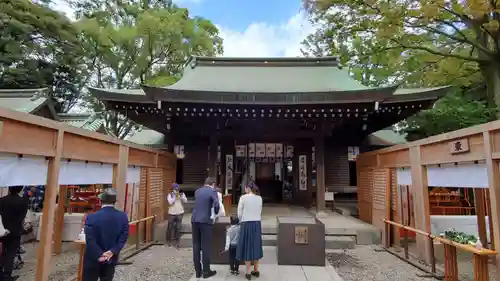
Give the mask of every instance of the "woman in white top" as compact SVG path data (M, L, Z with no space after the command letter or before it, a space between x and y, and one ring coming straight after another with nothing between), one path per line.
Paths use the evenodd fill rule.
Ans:
M252 276L260 277L259 266L259 260L263 257L262 238L261 224L262 198L259 194L259 190L257 186L254 182L250 182L245 188L246 194L240 197L237 214L240 222L240 232L236 255L237 260L244 261L246 266L246 273L245 278L250 281ZM251 266L253 263L253 271L251 271Z

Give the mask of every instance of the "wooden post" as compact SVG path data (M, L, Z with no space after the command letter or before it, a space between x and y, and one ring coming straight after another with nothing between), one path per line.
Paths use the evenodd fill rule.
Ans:
M453 246L448 244L444 244L444 258L445 262L444 267L444 280L447 281L458 281L458 270L457 259L456 248Z
M147 217L151 216L150 196L151 184L151 169L153 168L147 168L146 173L146 180L145 201L145 217ZM144 224L145 230L145 238L148 239L151 237L150 228L150 222L148 221ZM136 228L137 230L138 236L140 232L141 231L138 231L140 224L138 224Z
M67 208L66 204L67 190L68 190L66 185L62 185L60 186L59 187L59 198L56 217L55 228L55 233L54 250L54 254L58 255L61 253L62 249L62 236L64 225L64 216Z
M58 183L61 158L63 147L64 130L57 130L57 136L55 146L56 153L55 153L54 157L49 159L47 178L47 182L45 191L44 206L40 229L40 242L37 251L36 281L47 281L51 270L52 244L56 199L57 192L59 184Z
M120 210L125 210L126 186L126 177L128 166L128 161L129 147L120 144L119 149L119 153L118 164L114 165L113 170L113 186L116 190L117 194L117 199L116 208Z
M210 137L209 156L208 169L209 169L208 174L210 177L217 177L217 164L218 148L218 144L217 139L215 136L211 136L213 137Z
M386 177L385 182L386 180L385 206L386 210L385 219L393 221L392 220L392 215L391 217L392 211L391 204L392 199L391 180L391 171L388 167L385 170ZM390 247L391 245L391 232L392 226L389 224L385 223L384 225L384 229L385 235L383 236L385 241L383 241L385 247Z
M324 160L325 148L323 135L322 134L316 138L315 143L315 151L316 173L316 212L319 213L325 211L325 196L326 188L325 175Z
M427 181L427 172L425 167L421 163L421 153L420 146L411 147L409 152L410 156L410 160L412 183L411 191L413 195L413 201L415 217L415 227L425 232L430 233L431 231L428 188ZM419 251L419 255L427 264L431 264L434 253L432 253L426 237L417 236L417 247Z
M474 272L474 281L488 281L489 279L488 258L488 256L473 254Z
M490 211L491 222L493 222L493 239L492 243L496 246L496 245L500 245L500 226L498 222L500 221L500 171L498 162L492 159L493 148L493 144L489 132L484 132L483 137L485 157L487 168L489 196L490 201L491 213ZM500 269L500 259L497 253L495 260L496 267Z
M476 213L478 230L479 238L481 242L484 247L487 247L487 242L486 217L485 194L485 190L483 189L477 188L473 190L474 194L474 200Z

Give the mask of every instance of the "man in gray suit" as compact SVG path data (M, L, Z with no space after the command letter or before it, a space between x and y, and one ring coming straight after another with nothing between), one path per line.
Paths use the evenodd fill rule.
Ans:
M215 189L216 180L212 177L208 177L205 182L204 186L195 191L195 199L191 222L192 224L193 257L194 267L195 265L196 278L208 278L214 276L217 272L210 269L210 261L211 253L213 218L211 218L211 209L214 208L214 213L218 215L220 207L217 193Z

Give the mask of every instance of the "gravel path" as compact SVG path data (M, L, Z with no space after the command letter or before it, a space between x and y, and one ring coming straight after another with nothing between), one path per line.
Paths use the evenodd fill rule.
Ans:
M337 271L340 276L346 281L363 281L367 280L374 281L428 281L432 279L417 276L417 274L423 274L423 272L408 264L402 261L396 257L386 252L377 252L374 250L379 248L375 246L358 246L355 249L343 251L328 251L327 258L330 263Z
M192 265L192 253L191 249L180 249L179 251L174 248L170 248L167 246L154 246L129 259L134 264L128 265L118 266L115 276L114 281L187 281L194 273L194 269ZM58 256L54 256L52 270L48 281L63 281L77 273L78 257L78 249L72 243L63 243L63 252ZM39 243L28 243L23 246L27 253L22 256L26 264L21 270L14 272L14 275L20 275L19 281L31 281L35 280L36 268L36 248Z
M128 261L133 261L132 265L119 266L115 275L114 281L188 281L194 273L194 268L192 264L192 253L191 249L183 249L177 250L174 248L170 248L167 246L154 246L140 253Z

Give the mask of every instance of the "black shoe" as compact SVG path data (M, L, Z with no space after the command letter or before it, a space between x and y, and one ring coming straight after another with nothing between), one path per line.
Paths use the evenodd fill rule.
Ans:
M202 274L204 275L202 276L204 279L209 278L215 275L216 275L216 271L214 270L209 271Z
M234 273L235 275L239 275L240 274L239 270L235 270Z
M260 272L258 271L253 271L252 270L251 275L256 277L260 277Z
M245 278L248 280L251 280L251 276L253 275L250 274L245 274Z

